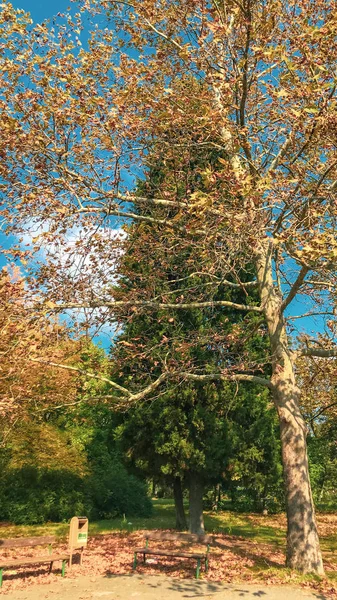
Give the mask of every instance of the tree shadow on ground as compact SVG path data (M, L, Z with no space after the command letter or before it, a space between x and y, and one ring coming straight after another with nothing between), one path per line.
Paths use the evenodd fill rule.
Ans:
M228 551L241 557L252 561L254 564L252 568L257 567L275 567L279 569L285 567L285 556L283 561L278 561L271 559L268 555L272 549L270 544L258 544L255 553L252 549L252 545L250 541L243 538L239 539L235 536L220 537L220 535L214 534L214 542L211 548Z
M138 584L142 585L142 595L146 597L146 587L154 590L158 590L158 598L160 593L165 597L170 592L179 593L181 598L191 599L196 598L217 598L218 596L222 598L231 597L234 593L240 598L249 600L254 599L272 600L275 597L274 586L269 586L265 589L259 589L258 583L252 586L243 584L233 584L204 581L193 579L164 578L160 579L152 576L146 577L134 573L126 576L135 582L135 588ZM327 596L310 589L311 596L317 600L327 600ZM121 576L114 574L106 575L109 579L117 579ZM297 590L294 590L294 599ZM284 590L285 594L288 590Z

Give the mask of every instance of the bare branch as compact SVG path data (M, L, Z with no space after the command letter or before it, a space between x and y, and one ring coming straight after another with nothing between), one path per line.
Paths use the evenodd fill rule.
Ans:
M253 383L267 387L272 390L273 386L270 380L258 376L247 374L227 374L223 373L205 374L197 374L184 372L180 373L165 371L155 380L138 393L133 393L105 376L96 374L74 366L57 363L43 359L29 357L30 361L44 364L58 368L74 371L89 378L93 378L104 382L121 393L125 397L121 400L130 404L142 400L153 392L166 380L170 378L182 378L186 380L203 382L212 381L221 381L248 382ZM61 405L56 407L52 407L53 410L67 406L73 406L83 402L83 399L77 402Z
M108 199L118 200L123 202L130 203L151 203L160 206L177 208L182 207L186 207L188 206L187 202L170 200L163 198L154 198L134 195L128 194L122 194L118 192L111 191L107 191L102 195L95 198L96 202L106 201ZM95 206L91 206L90 209L95 210L101 210L100 208ZM103 193L98 189L93 191L99 193Z
M173 280L167 283L172 283L176 284L178 282L185 281L194 277L199 277L204 276L212 278L217 280L217 285L226 285L230 287L238 289L242 289L248 287L258 287L258 281L252 281L236 283L221 278L211 273L206 273L202 271L196 271L185 277Z
M337 190L337 180L335 181L329 186L329 190L327 191L331 192L335 190L336 188Z
M273 389L273 385L270 380L262 377L253 375L245 374L225 374L221 373L209 374L204 374L182 373L181 376L189 380L205 382L218 380L221 381L225 381L248 382L253 383L267 387L272 390Z
M250 4L248 1L247 6L247 10L246 19L247 23L246 28L246 38L244 51L243 56L243 63L242 86L242 91L239 109L239 119L240 125L243 129L245 126L245 110L248 93L248 77L249 57L249 53L251 38L251 19L252 17L250 8ZM251 154L249 158L251 161Z
M304 348L299 351L298 354L302 356L309 356L323 358L330 358L337 357L337 348L330 349L320 348Z
M271 163L267 171L272 171L276 169L280 161L283 157L287 151L291 143L292 139L292 134L289 134L289 135L282 146L281 146L280 150Z
M219 300L199 302L171 303L148 301L96 301L80 302L71 302L57 305L51 309L48 306L48 312L59 312L63 310L70 309L97 308L110 308L133 307L143 307L145 308L183 310L221 307L250 312L256 312L261 313L263 309L259 306L245 305L232 302Z
M37 362L58 368L74 371L89 378L93 378L106 383L113 388L120 392L124 396L126 401L130 402L134 402L142 399L158 388L163 381L168 378L169 374L167 371L163 373L153 382L144 388L141 392L134 394L125 388L121 386L112 380L102 375L99 375L74 366L57 363L43 359L30 357L29 360L33 362ZM77 403L71 403L76 405Z
M321 316L319 315L326 316L336 316L334 312L330 311L314 311L310 312L304 313L302 315L288 316L286 317L288 321L289 320L293 320L298 319L315 316Z
M284 311L292 301L295 297L297 293L302 285L304 281L305 277L309 270L309 267L305 266L302 266L302 267L299 274L290 291L287 297L283 302L281 308L282 311Z
M325 178L330 172L337 164L337 161L333 161L333 163L324 171L319 179L313 192L313 196L316 196L318 193L319 189ZM335 182L329 186L329 191L333 191L334 188L333 187L336 182Z
M80 373L80 374L90 378L93 378L99 380L108 384L115 389L123 394L125 396L130 397L133 395L125 388L124 388L105 376L96 374L74 366L57 363L40 358L35 358L29 357L29 361L40 363L59 368L69 370Z
M322 414L331 408L337 405L337 402L334 402L318 410L313 416L308 419L310 423L312 423Z
M131 401L135 401L143 399L143 398L151 393L159 387L161 383L169 377L169 372L163 372L155 381L150 384L140 392L136 394L133 394L130 399Z
M130 194L125 195L112 191L96 197L94 202L101 202L109 200L117 200L128 203L143 203L170 208L182 209L183 208L188 209L192 207L188 202L171 200L160 198L156 198L128 195ZM97 213L104 214L107 216L124 216L128 218L133 218L139 220L149 220L147 221L167 224L171 222L168 219L162 220L156 218L143 216L133 213L126 212L118 208L114 208L109 205L107 207L99 205L91 205L83 206L77 212L84 213ZM220 216L224 216L224 211L211 207L205 207L205 210L210 214ZM102 191L93 189L93 191L99 193Z
M149 222L167 226L170 225L170 220L166 219L160 219L148 216L140 215L136 213L128 212L118 209L114 209L108 208L107 210L103 210L99 207L88 206L81 209L77 212L84 213L89 213L87 214L98 213L104 214L107 216L118 216L130 219ZM173 223L171 224L176 227L178 227Z

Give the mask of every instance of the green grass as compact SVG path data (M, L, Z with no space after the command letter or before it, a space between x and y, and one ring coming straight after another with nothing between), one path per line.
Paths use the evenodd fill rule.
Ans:
M281 527L277 516L268 518L268 524L265 523L263 517L247 513L236 513L232 511L225 511L217 513L205 511L205 526L207 531L242 537L258 543L271 544L280 549L285 546L285 530ZM131 517L94 521L89 523L90 535L103 534L119 531L130 531L158 529L175 529L175 514L173 501L169 499L154 499L153 504L153 515L148 518ZM64 538L68 535L69 523L48 523L44 525L21 526L17 525L3 525L0 529L0 537L6 538L11 537L38 536L43 535L55 535L59 538ZM322 551L335 552L337 548L337 534L332 534L321 538Z
M174 505L171 500L159 500L157 499L153 501L154 508L152 517L146 518L137 517L133 518L118 518L106 520L93 521L89 523L90 531L90 535L105 534L116 531L132 531L146 529L167 529L174 528L175 522L175 516ZM48 535L55 535L59 538L65 537L68 533L69 527L69 523L47 523L42 525L4 525L0 527L0 538Z
M284 544L285 533L280 529L269 526L258 526L252 523L250 514L239 514L229 511L218 513L205 512L205 526L207 531L245 537L258 542ZM175 525L175 514L173 501L168 499L154 499L153 504L153 515L148 518L135 517L127 518L120 518L90 522L90 535L105 534L117 531L133 531L147 529L173 529ZM0 527L0 537L15 537L47 535L55 535L60 538L66 536L69 528L68 523L46 523L48 524L27 526L21 525L8 525Z
M259 543L272 543L282 547L285 543L285 531L277 527L262 525L254 520L254 516L249 513L236 513L232 511L227 511L216 513L205 513L205 526L208 531L247 538L251 539Z

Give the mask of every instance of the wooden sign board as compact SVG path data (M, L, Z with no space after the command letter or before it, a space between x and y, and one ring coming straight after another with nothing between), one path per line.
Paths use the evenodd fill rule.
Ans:
M82 548L86 546L88 541L88 519L85 517L73 517L70 522L69 545L71 549Z

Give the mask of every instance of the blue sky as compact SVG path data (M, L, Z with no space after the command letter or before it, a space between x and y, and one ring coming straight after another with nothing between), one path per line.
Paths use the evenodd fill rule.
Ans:
M67 7L71 6L71 2L68 0L12 0L12 5L16 8L20 8L30 12L34 22L38 22L51 17L67 9Z

